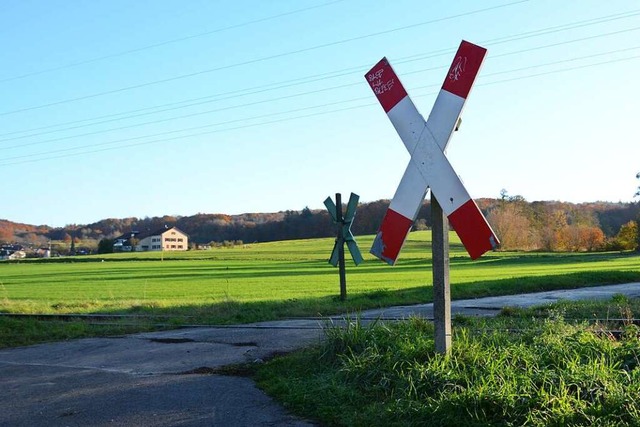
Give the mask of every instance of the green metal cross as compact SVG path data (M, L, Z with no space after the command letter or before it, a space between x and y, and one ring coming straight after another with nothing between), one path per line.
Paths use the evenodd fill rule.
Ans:
M346 243L356 266L363 262L362 256L350 228L354 218L356 209L359 199L358 195L351 193L344 218L342 214L342 208L341 193L336 193L336 201L335 205L329 196L324 202L332 218L334 223L341 224L329 262L334 267L339 265L340 287L341 299L345 300L347 295L346 288L346 275L344 249L344 243Z
M334 267L338 266L340 258L340 248L343 248L343 244L346 243L350 253L356 266L363 262L363 258L352 233L351 228L359 198L358 194L351 193L346 212L343 218L342 213L342 209L341 196L338 192L335 205L329 196L324 202L331 216L334 223L341 224L341 228L336 239L335 244L329 262Z

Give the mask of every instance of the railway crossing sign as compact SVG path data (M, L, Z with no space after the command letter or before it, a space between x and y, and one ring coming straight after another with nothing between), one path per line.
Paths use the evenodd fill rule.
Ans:
M346 299L346 275L344 249L345 242L356 266L363 262L363 259L354 237L351 231L351 226L353 222L359 198L357 194L351 193L347 206L346 212L343 217L341 194L337 192L335 205L329 196L324 203L334 223L340 224L340 227L329 262L334 267L339 266L341 295L341 299Z
M451 136L456 127L465 102L486 53L486 49L462 40L427 121L419 113L388 61L385 57L365 75L368 82L410 154L411 158L381 225L371 249L372 254L392 265L396 262L402 246L413 224L428 190L433 193L472 259L476 259L499 244L498 239L476 204L472 199L445 155L445 151Z
M365 75L366 79L410 154L411 158L383 220L370 251L375 256L392 265L396 263L401 249L428 191L431 190L432 228L432 259L434 310L435 348L437 352L446 353L451 349L451 310L449 276L448 232L447 222L451 223L471 258L476 259L486 252L497 247L499 240L466 189L444 153L452 134L457 129L461 112L486 54L486 49L462 40L426 123L418 111L386 58L382 59Z

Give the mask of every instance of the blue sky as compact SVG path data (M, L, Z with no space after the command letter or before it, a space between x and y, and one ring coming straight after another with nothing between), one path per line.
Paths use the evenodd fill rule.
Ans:
M463 123L449 145L448 157L473 197L498 197L502 188L531 200L594 201L630 201L636 189L640 155L636 125L640 81L637 77L640 55L640 4L636 1L427 1L401 0L393 2L354 0L192 1L162 0L69 2L60 0L9 0L0 4L0 43L2 48L0 123L0 218L33 224L84 224L111 217L261 212L323 207L322 200L337 193L357 192L365 202L393 196L409 157L362 75L386 55L422 114L427 117L458 43L463 39L487 47L489 53L462 115Z

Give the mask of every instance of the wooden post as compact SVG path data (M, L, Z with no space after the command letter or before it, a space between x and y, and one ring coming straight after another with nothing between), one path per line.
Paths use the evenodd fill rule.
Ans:
M432 191L431 193L432 233L432 262L433 282L434 316L435 338L435 349L437 353L445 354L449 352L451 348L451 306L449 272L449 254L448 221Z
M344 220L342 210L342 202L340 193L336 193L336 211L337 223L340 224L340 230L338 238L339 266L340 288L340 296L341 300L345 301L347 296L346 283L346 272L345 263L344 244L344 240L342 235L342 231L344 224Z

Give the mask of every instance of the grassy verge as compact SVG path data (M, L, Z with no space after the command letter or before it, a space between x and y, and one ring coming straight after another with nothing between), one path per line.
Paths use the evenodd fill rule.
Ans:
M273 360L259 370L256 377L260 385L298 414L320 421L324 425L373 426L400 426L423 425L446 426L527 425L540 426L567 425L632 426L640 424L640 329L628 322L634 311L640 309L640 301L617 298L607 303L567 303L550 308L529 310L507 310L504 316L494 319L459 319L454 329L453 352L447 356L434 354L432 325L419 319L397 324L365 327L356 323L343 330L330 330L325 345ZM563 313L590 318L614 313L626 319L617 323L588 322L578 323L564 319ZM610 333L611 328L622 332Z

